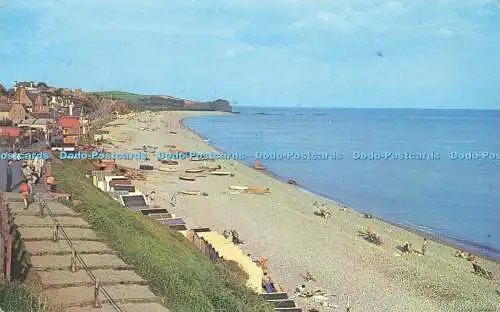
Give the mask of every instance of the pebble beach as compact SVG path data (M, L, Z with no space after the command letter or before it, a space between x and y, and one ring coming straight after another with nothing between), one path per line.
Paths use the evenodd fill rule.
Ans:
M226 229L236 229L244 242L240 248L255 257L264 256L268 258L269 271L274 281L292 293L296 285L306 284L307 289L322 291L327 299L320 302L311 298L297 298L296 303L306 310L314 308L320 311L345 311L348 305L352 311L426 311L500 311L500 263L477 256L477 264L493 274L493 281L475 274L469 261L455 256L457 248L430 238L425 254L401 252L399 247L407 241L418 251L422 247L423 237L416 233L374 218L367 219L363 214L279 180L267 173L247 166L235 160L218 160L204 164L210 166L219 166L234 175L222 176L199 174L194 181L180 180L186 169L194 169L203 165L200 161L180 160L178 165L171 165L167 171L152 153L149 161L117 160L118 165L136 169L142 164L152 165L156 170L144 171L147 177L145 181L135 181L136 186L144 193L156 192L154 204L166 208L177 216L184 218L189 228L209 227L221 233ZM143 112L135 115L122 116L106 128L114 146L105 146L107 151L135 153L134 148L146 145L155 146L159 152L167 152L171 145L182 151L217 152L198 135L181 125L185 117L218 114L214 112ZM256 194L231 190L231 186L269 188L270 193ZM382 240L382 245L371 244L363 236L369 226ZM321 218L314 214L314 202L323 204L331 214L331 218ZM209 194L207 196L178 194L183 190ZM301 277L309 271L317 280L307 282Z

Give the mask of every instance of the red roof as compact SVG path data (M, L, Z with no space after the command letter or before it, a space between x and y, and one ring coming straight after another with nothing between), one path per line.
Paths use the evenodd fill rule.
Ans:
M73 128L78 127L80 126L79 117L71 116L63 116L59 118L58 122L57 122L60 127L65 128Z
M20 128L16 127L0 127L0 136L17 137L21 136L20 135Z

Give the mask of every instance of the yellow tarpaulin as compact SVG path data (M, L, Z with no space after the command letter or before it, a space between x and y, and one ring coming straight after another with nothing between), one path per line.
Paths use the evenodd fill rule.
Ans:
M248 256L244 254L242 250L217 232L212 231L210 232L201 232L196 234L204 239L216 250L221 258L225 260L234 261L238 263L244 272L248 274L249 278L246 285L257 292L261 292L262 288L262 282L263 272L261 268L251 260Z

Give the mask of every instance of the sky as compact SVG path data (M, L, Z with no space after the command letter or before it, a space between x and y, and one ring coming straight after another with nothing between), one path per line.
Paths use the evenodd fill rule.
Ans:
M81 88L87 91L118 90L147 94L164 94L196 100L227 99L237 105L251 106L388 107L500 109L500 0L280 0L262 1L240 0L83 0L0 0L0 82L10 87L14 81L43 81L60 87Z

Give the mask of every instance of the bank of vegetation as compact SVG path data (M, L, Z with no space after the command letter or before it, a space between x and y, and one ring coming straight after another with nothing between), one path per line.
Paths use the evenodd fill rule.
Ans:
M123 260L136 267L136 271L147 280L153 291L164 298L166 307L175 312L211 312L215 311L242 312L270 312L274 310L256 294L250 291L245 285L245 276L237 265L225 263L213 263L196 249L180 234L150 220L126 208L97 189L85 175L89 173L89 163L82 161L60 161L53 164L53 172L59 188L71 194L72 198L82 202L73 209L83 214L94 229L107 239L109 246L118 251Z

